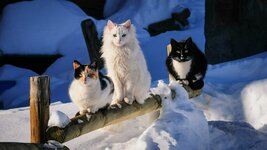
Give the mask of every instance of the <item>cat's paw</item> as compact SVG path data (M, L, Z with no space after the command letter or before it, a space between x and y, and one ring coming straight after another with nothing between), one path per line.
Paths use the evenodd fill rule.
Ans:
M138 99L140 100L135 100L140 104L144 104L145 103L145 99Z
M123 107L120 105L122 104L116 103L112 104L108 107L109 111L111 109L115 109Z
M177 80L178 83L182 85L189 85L189 81L184 79L182 80Z
M141 96L137 96L136 101L140 104L144 104L146 99L147 99L151 96L149 95L151 94L147 93Z
M200 73L199 73L195 75L195 79L197 80L201 80L199 79L203 78L203 75Z
M98 111L98 109L94 107L90 107L92 108L88 108L87 111L89 113L94 113Z
M88 110L80 110L79 113L79 115L82 115L88 112Z
M187 80L182 80L183 85L189 85L189 81Z
M114 109L116 109L116 105L114 104L110 105L109 105L107 109L109 110Z
M132 98L128 97L130 98L126 97L125 96L124 100L126 103L131 104L133 103L134 99L135 98Z
M183 80L177 80L177 81L179 84L183 85Z

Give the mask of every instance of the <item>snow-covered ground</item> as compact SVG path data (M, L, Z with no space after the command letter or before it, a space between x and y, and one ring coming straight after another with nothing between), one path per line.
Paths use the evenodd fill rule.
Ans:
M153 79L153 91L166 96L170 87L176 90L178 94L175 100L166 99L159 118L154 121L147 115L109 127L97 130L65 143L70 149L143 149L221 149L267 149L267 67L267 52L242 59L215 65L209 65L202 96L188 100L182 88L175 85L168 86L168 76L165 64L167 54L166 47L171 37L177 40L187 39L190 35L202 51L204 48L205 41L204 30L204 0L172 0L168 1L158 0L138 1L130 0L126 1L120 0L116 1L116 6L112 0L108 0L105 9L105 16L119 23L130 18L137 28L137 35L147 61L148 67ZM73 117L78 110L76 106L70 102L68 95L68 86L73 78L72 61L77 59L84 63L89 63L86 47L80 27L80 22L85 19L90 18L72 3L64 0L37 0L30 2L22 2L9 5L3 10L3 15L0 21L0 52L6 54L62 54L63 56L50 66L44 74L51 76L51 112L56 111L59 116L65 116L58 111L64 112L69 118ZM29 77L38 75L32 71L5 64L0 70L0 81L11 80L16 81L16 85L8 90L1 92L0 101L7 110L0 110L0 142L30 142L29 107L22 107L28 105L29 89ZM180 9L185 6L191 10L190 25L182 31L170 31L151 38L144 28L150 23L170 17L170 12ZM107 20L94 20L100 37ZM157 80L162 79L166 81L158 84ZM55 115L53 120L58 120Z

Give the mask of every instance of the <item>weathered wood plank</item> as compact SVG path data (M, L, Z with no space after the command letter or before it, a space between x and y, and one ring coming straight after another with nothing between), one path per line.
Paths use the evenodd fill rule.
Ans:
M89 119L88 115L82 115L72 118L70 124L64 128L54 127L48 128L47 133L46 131L47 139L50 140L55 140L61 143L65 142L82 135L100 128L113 124L126 120L134 118L145 114L151 112L159 110L161 107L161 99L159 95L151 95L145 102L145 103L141 105L136 102L135 102L131 105L124 103L120 104L123 106L121 108L109 109L104 109L100 110L94 114L91 114Z
M48 76L36 76L34 77L30 77L30 118L31 138L31 143L46 143L46 137L45 135L49 118L49 114L50 96L50 80Z
M51 146L47 144L41 144L25 143L9 142L0 142L0 149L3 150L56 150L54 149L61 150L69 150L69 148L65 146L54 148L54 146Z

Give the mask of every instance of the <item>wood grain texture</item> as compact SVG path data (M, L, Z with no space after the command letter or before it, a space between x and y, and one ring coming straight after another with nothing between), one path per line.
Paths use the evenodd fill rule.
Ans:
M36 76L34 77L30 77L30 121L31 139L31 143L46 143L46 135L45 135L49 118L49 114L50 96L50 80L48 76Z

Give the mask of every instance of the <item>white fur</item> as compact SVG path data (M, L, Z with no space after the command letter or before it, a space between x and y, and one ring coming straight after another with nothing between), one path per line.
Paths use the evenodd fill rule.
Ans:
M82 114L88 111L89 112L94 113L100 109L101 108L111 103L112 98L113 94L110 94L112 86L110 84L105 78L104 80L106 81L107 85L107 86L102 92L99 79L95 79L89 78L87 79L87 83L81 82L80 80L74 79L71 84L69 90L69 95L72 101L76 104L80 111L80 114Z
M190 70L191 66L192 60L191 60L184 62L179 62L173 59L172 60L174 69L175 69L181 79L186 79L186 76Z
M129 21L128 24L128 29L124 26L127 22L123 24L118 25L114 24L113 28L109 28L108 25L105 27L103 37L103 45L101 50L103 53L102 57L104 58L105 62L105 66L107 70L109 76L112 80L114 84L114 90L115 88L112 104L116 104L124 99L124 101L130 104L135 100L139 103L144 103L144 100L148 97L148 93L151 83L151 77L147 67L145 59L140 47L135 33L135 29L133 25L129 26ZM117 37L113 37L113 34L117 34ZM120 36L123 34L127 35L124 37Z

